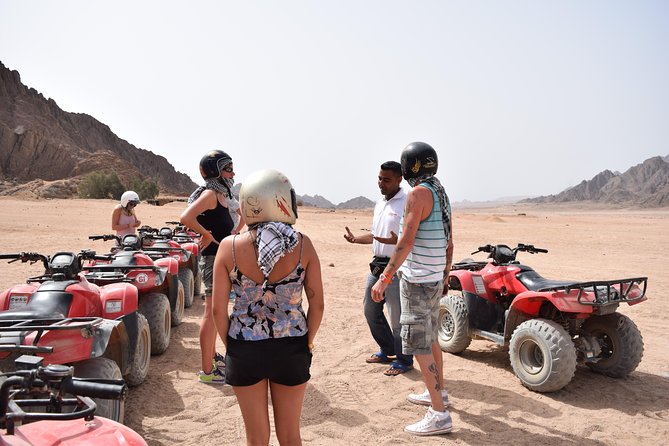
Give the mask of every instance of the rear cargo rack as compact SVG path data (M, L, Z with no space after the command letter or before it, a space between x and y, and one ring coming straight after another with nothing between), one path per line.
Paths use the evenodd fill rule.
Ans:
M568 293L574 290L578 290L577 300L581 305L600 306L612 303L618 303L625 302L629 304L644 300L647 287L647 277L634 278L604 281L581 282L541 288L538 292L553 291L564 291ZM629 296L630 291L635 284L641 288L641 295L631 298ZM595 294L595 301L584 300L584 293L590 292Z

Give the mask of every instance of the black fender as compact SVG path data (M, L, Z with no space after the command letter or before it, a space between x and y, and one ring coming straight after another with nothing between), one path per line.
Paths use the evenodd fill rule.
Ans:
M166 278L167 288L166 292L163 294L166 294L170 303L171 311L175 311L178 297L178 291L179 283L177 274L167 274Z
M134 354L134 346L130 340L130 332L134 326L135 338L137 335L137 319L136 312L134 312L114 320L103 319L103 321L95 332L94 337L93 350L91 353L91 358L103 356L116 362L122 374L126 373L131 364L131 354Z

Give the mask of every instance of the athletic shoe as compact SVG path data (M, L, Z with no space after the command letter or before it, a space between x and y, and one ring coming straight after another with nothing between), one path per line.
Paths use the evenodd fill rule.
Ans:
M225 369L225 357L219 353L215 353L213 360L213 364L215 368L216 368L222 373L224 373Z
M434 411L430 406L425 416L421 421L405 427L405 432L412 434L421 436L436 435L447 433L452 430L452 420L449 411L441 412Z
M422 405L428 406L432 405L430 395L426 388L423 393L419 394L410 394L407 396L407 400L412 403ZM445 389L441 390L441 391L444 404L445 408L449 406L449 400L448 393Z
M225 384L225 378L223 374L215 366L210 373L206 373L203 371L198 371L198 380L200 383L211 384Z

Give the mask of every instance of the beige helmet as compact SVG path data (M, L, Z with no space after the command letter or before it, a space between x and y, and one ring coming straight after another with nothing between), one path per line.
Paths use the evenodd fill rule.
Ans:
M285 175L275 170L269 169L255 172L248 176L242 184L240 191L240 199L241 211L247 225L265 222L281 222L293 225L297 218L297 202L295 193L289 180Z

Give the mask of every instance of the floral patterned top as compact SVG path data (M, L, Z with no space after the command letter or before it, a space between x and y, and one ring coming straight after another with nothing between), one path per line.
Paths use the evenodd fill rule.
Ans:
M233 240L233 247L232 251L234 266L230 276L235 297L233 310L230 316L230 325L228 335L235 340L254 341L276 338L304 336L307 332L307 325L306 316L302 307L302 295L305 270L301 263L302 245L300 245L300 254L298 263L294 270L278 282L270 283L264 293L261 285L246 276L237 268Z

